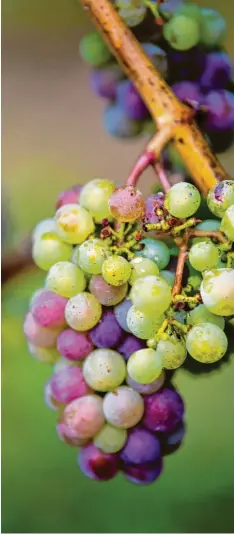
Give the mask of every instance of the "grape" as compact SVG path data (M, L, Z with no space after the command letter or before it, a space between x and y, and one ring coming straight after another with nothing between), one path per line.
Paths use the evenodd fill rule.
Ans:
M129 279L131 274L131 265L126 259L121 256L115 255L108 257L104 262L102 266L102 275L105 281L109 284L116 286L121 286L126 283Z
M50 347L39 347L30 342L28 344L28 349L31 355L37 360L46 363L52 364L56 363L60 356L56 348Z
M91 340L87 333L79 332L73 330L68 328L60 333L57 339L57 349L63 357L73 361L82 361L93 349L93 345Z
M38 237L34 240L32 250L32 256L35 263L40 269L47 271L56 263L62 261L70 261L72 254L72 248L69 244L62 242L60 237L54 232L50 232L43 234L40 238Z
M31 312L35 320L40 326L52 328L61 327L65 325L65 307L67 303L67 299L47 290L43 290L34 302L31 307Z
M117 348L118 352L123 356L126 361L130 358L131 354L132 354L138 350L145 348L145 342L141 339L132 335L133 334L128 334L123 340Z
M163 34L165 38L170 44L174 49L184 51L188 50L198 44L200 36L199 24L197 20L181 14L174 14L171 18L164 26L163 30Z
M187 354L185 345L183 341L178 339L174 336L170 336L170 338L165 340L160 340L157 345L156 353L162 362L163 368L168 369L176 369L181 366L184 362Z
M206 64L206 58L207 56L204 50L201 46L197 46L185 51L181 51L175 50L171 47L168 47L167 57L168 63L168 70L173 80L177 82L186 80L190 81L194 80L196 83L200 78L205 70Z
M234 180L224 180L216 185L216 186L209 190L207 198L207 203L210 210L215 215L220 218L224 216L226 211L234 202Z
M142 47L144 51L150 59L152 63L164 78L166 77L168 72L167 55L165 51L161 48L158 46L154 44L149 42L150 43L144 43L143 42Z
M124 80L118 84L117 91L117 103L125 114L128 119L135 120L140 120L145 118L148 116L149 112L143 101L140 96L132 82L129 80Z
M68 437L73 438L90 439L98 433L105 424L105 420L103 410L103 402L101 397L97 395L87 395L74 400L65 407L63 414L63 421L66 427L66 432Z
M55 217L56 227L59 234L64 241L71 244L80 244L87 239L88 236L94 232L94 223L92 217L88 211L84 208L77 204L66 204L57 210ZM82 191L83 194L84 187Z
M147 277L138 279L132 286L131 297L134 306L141 311L147 314L153 314L157 316L160 315L169 307L171 299L171 290L170 286L166 283L164 279L156 276L147 276Z
M130 299L127 298L124 300L114 308L114 313L117 321L121 327L125 332L130 332L130 331L127 325L127 315L128 311L132 305L132 303Z
M185 324L186 322L187 316L187 312L185 310L181 309L182 310L175 310L173 313L173 318L179 322L181 322L181 324Z
M220 221L213 219L207 219L198 224L197 223L196 229L200 230L209 231L215 231L220 229ZM192 241L193 244L198 243L202 241L207 241L211 238L204 238L195 237L197 238L193 238Z
M162 220L163 215L157 215L156 210L159 209L159 210L164 208L164 200L165 196L163 192L158 192L158 193L150 195L146 200L145 205L145 213L144 222L146 223L150 223L154 224L157 223Z
M161 353L150 348L146 348L137 351L131 355L128 361L127 366L127 370L130 377L135 381L142 384L148 384L155 381L160 375L162 371L163 362L163 358L161 355Z
M160 375L157 379L152 382L148 384L142 384L132 379L128 373L127 378L127 384L132 388L139 392L142 395L150 395L161 389L162 386L165 380L165 373L163 370Z
M180 395L176 392L168 388L165 388L154 394L145 397L145 405L144 424L147 429L161 433L171 432L181 423L184 412L184 404Z
M82 188L82 186L80 185L76 185L61 192L57 198L56 203L56 210L57 210L61 207L67 204L72 204L79 203L79 199Z
M205 127L208 132L219 131L224 131L234 128L234 94L226 90L217 90L215 91L211 91L205 96L204 100L204 104L207 109Z
M224 39L226 31L226 24L225 20L220 13L212 9L208 8L201 8L201 13L202 19L201 17L200 38L200 42L204 45L211 48L215 46L220 46Z
M204 71L200 80L200 84L202 89L206 90L213 89L222 89L226 88L231 78L232 72L232 63L230 58L228 54L224 52L211 52L207 57L206 67Z
M81 40L79 49L82 59L91 65L95 67L100 67L104 65L108 62L111 57L111 53L108 47L102 38L100 34L94 31L84 36Z
M60 296L69 298L84 290L86 285L85 277L82 270L71 262L59 262L52 266L49 271L46 278L46 288L55 293L58 293Z
M101 318L98 324L89 332L90 338L92 342L96 347L101 348L110 348L116 346L120 341L122 337L123 332L119 324L116 319L114 314L112 310L107 309L103 313Z
M184 3L179 6L178 7L176 10L176 15L182 15L190 17L193 19L197 20L200 25L201 19L201 10L199 6L196 3L192 2L189 0L189 2Z
M196 360L203 363L213 363L219 360L223 357L227 350L228 343L227 338L223 330L216 325L211 323L205 322L206 323L199 324L193 327L188 334L186 342L187 349L190 355Z
M140 121L132 120L128 118L123 110L120 106L115 103L115 104L108 105L104 112L104 129L111 135L115 137L122 138L131 138L137 136L141 131L142 125Z
M90 440L76 437L73 438L68 436L67 433L68 431L66 426L61 420L57 423L56 428L59 439L63 441L70 446L77 447L85 446L88 442Z
M56 343L57 337L61 329L56 329L46 328L41 326L34 320L33 316L30 311L25 317L24 326L24 333L28 341L34 345L41 348L48 348L55 347Z
M188 313L187 318L187 324L193 326L203 323L208 322L214 324L223 330L225 326L225 322L224 318L213 314L203 305L205 304L200 304Z
M93 218L96 223L101 223L103 219L110 219L110 215L108 205L108 201L110 196L115 189L115 185L112 181L108 180L100 179L95 179L85 185L82 190L80 197L80 205L87 210L91 214Z
M154 337L154 336L161 325L164 319L163 315L157 316L159 315L153 315L139 311L136 307L132 306L129 310L127 316L127 323L130 331L136 336L141 339L148 339Z
M83 367L84 376L86 381L94 390L104 392L112 390L120 385L124 381L126 374L126 366L123 357L116 351L109 349L97 349L92 352L89 355L85 360Z
M114 286L107 283L101 275L92 276L89 287L90 292L95 296L100 303L105 306L113 306L121 302L125 297L128 289L128 285L127 283L120 286Z
M81 470L86 476L92 479L102 481L106 481L114 478L118 471L118 455L108 454L103 452L98 448L91 443L81 449L78 458L78 463Z
M202 241L191 246L189 254L189 260L193 268L199 271L204 271L208 269L211 269L217 265L219 258L219 251L217 247L210 241Z
M163 456L171 453L174 452L179 448L183 441L185 434L186 429L184 423L182 422L174 431L164 436L162 440L161 439L162 451Z
M30 310L32 306L36 303L38 298L39 298L41 294L43 294L45 290L44 288L41 288L37 290L33 293L29 304Z
M107 421L114 426L127 429L136 425L141 419L143 415L144 409L144 403L142 398L138 392L129 387L125 386L121 386L114 391L106 394L104 398L103 405L104 414Z
M154 462L160 459L160 443L157 437L147 430L140 428L132 428L129 432L128 440L120 454L120 457L125 464L141 465L143 463Z
M72 365L81 367L82 363L81 361L75 360L70 360L63 357L60 357L56 362L53 369L55 374L56 373L59 372L59 371L71 366L73 366Z
M120 187L113 192L109 199L109 208L112 216L116 219L123 222L130 222L135 221L144 215L145 205L143 197L141 192L137 189L131 185L126 185L128 186Z
M60 407L61 409L61 403L57 401L56 400L53 396L52 394L50 381L48 381L45 386L44 391L44 395L45 401L48 407L51 409L57 411Z
M121 17L126 25L126 26L131 28L136 26L140 24L144 19L146 15L146 7L143 3L140 8L129 10L131 9L121 9L119 12L120 17Z
M56 399L55 400L61 403L66 404L79 397L86 395L90 393L90 389L86 383L83 376L82 370L77 366L73 365L62 369L54 374L51 379L50 383L52 396Z
M234 241L234 204L228 208L225 213L221 223L221 229L230 241Z
M131 260L130 264L132 268L132 271L131 276L129 282L132 286L137 279L142 278L149 275L158 275L159 273L159 269L155 262L147 258L141 257L135 257Z
M202 299L204 304L208 310L217 315L226 316L234 314L234 270L230 268L224 268L205 272L203 275L203 281L201 285L201 293Z
M95 296L87 292L83 292L71 298L67 304L65 311L65 315L68 325L75 330L82 331L86 331L91 329L97 324L101 317L102 312L102 308L100 304L97 300Z
M116 64L106 66L102 68L97 69L93 69L91 73L91 86L95 94L100 97L110 100L116 100L118 81L123 78L123 73L121 68Z
M101 239L90 239L79 246L79 266L86 272L93 274L101 274L102 270L102 266L109 253L106 246Z
M160 270L165 268L168 264L170 259L170 251L166 244L159 240L151 238L146 238L142 240L141 239L140 244L144 248L136 254L144 257L151 260L155 262Z
M125 429L117 428L107 423L105 425L95 437L94 440L94 445L106 453L115 453L121 450L125 444L127 437L127 432Z
M126 478L131 482L138 485L147 485L153 483L160 476L162 469L162 461L160 460L159 462L142 464L143 465L124 465L123 471Z
M171 187L169 191L166 196L165 203L165 207L168 209L169 213L175 217L183 218L190 217L197 211L200 205L201 199L200 194L196 187L186 182L180 182Z
M45 234L56 234L56 225L54 219L47 219L43 220L38 223L33 231L32 235L32 239L33 243L36 239L38 239L42 238Z
M183 4L184 0L166 0L168 1L159 4L159 13L164 17L162 18L168 19L175 13L182 4L183 7Z
M182 101L193 102L200 104L202 103L204 97L203 96L201 92L199 84L197 83L192 82L188 81L183 81L173 84L172 87L171 87L176 96Z
M170 287L173 287L175 279L175 274L171 272L168 270L163 270L161 271L160 272L160 277L162 277L167 283Z

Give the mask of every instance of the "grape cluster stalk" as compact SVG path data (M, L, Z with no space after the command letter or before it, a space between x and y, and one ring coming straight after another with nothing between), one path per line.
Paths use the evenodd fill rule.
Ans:
M155 26L163 27L164 38L184 53L202 40L206 47L215 47L223 35L222 17L215 12L204 12L191 2L168 2L169 13L159 4L137 0L118 0L112 4L105 0L82 0L135 85L135 94L127 79L122 80L118 64L111 64L111 76L109 71L110 51L96 32L81 42L81 55L103 72L96 71L92 83L110 101L120 98L121 121L129 113L127 124L129 137L137 130L136 117L141 121L147 117L145 104L156 123L156 132L129 174L124 186L118 187L110 180L94 179L85 185L63 191L57 199L54 216L39 223L32 234L32 254L35 264L45 272L45 284L32 297L24 325L29 351L35 359L52 365L53 373L45 388L46 403L58 414L57 435L69 445L79 448L78 463L85 475L95 480L110 480L120 471L128 481L138 484L152 484L162 473L165 455L176 450L183 441L185 433L185 408L183 399L170 382L171 374L190 359L209 367L223 359L228 349L226 326L234 314L234 181L226 175L197 126L194 100L192 108L180 101L154 67L127 26L134 27L142 23L148 8L152 13ZM186 176L172 185L161 152L172 141L188 167ZM153 192L146 200L136 185L140 175L148 165L152 166L161 183L161 189ZM116 131L116 107L111 112L111 132ZM126 138L126 124L122 124L118 134ZM232 108L226 109L228 125Z

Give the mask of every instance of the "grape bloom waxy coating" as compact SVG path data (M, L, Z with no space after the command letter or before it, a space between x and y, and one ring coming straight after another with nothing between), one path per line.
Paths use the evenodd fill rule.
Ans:
M104 414L107 421L114 426L127 429L132 427L136 425L141 419L143 415L144 409L144 403L142 398L138 392L131 388L126 386L121 386L112 392L108 392L104 399L103 406Z
M172 186L166 196L165 205L171 215L175 217L182 218L190 217L196 212L200 205L201 199L200 194L196 187L191 184L185 182L181 182Z
M127 369L130 377L136 382L144 384L148 384L155 381L160 375L162 371L163 359L160 353L150 348L145 348L147 349L142 349L132 354L129 359L127 365Z
M109 349L97 349L92 352L89 355L86 359L83 366L83 371L86 382L96 391L105 392L112 390L119 386L124 381L126 374L126 365L123 357L116 351Z
M69 243L73 245L80 244L87 239L87 238L94 230L94 223L92 217L88 211L77 204L66 204L57 210L55 216L56 228L58 233L65 243Z
M187 349L190 355L196 360L203 363L213 363L221 359L225 354L227 350L228 343L227 338L223 330L216 325L211 323L206 322L197 325L192 328L188 334L186 342Z
M171 299L171 288L164 279L158 276L148 276L143 279L141 278L136 280L132 287L131 295L131 299L135 307L141 311L147 314L151 314L160 315L169 307Z
M69 326L75 330L80 331L85 331L89 330L95 326L101 318L102 308L100 304L96 298L91 294L87 292L83 292L71 298L68 302L66 306L65 313L66 320Z

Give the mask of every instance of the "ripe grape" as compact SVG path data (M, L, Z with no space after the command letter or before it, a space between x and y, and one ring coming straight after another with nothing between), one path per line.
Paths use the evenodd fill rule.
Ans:
M200 104L202 103L204 97L203 96L201 92L199 84L194 82L188 81L182 81L176 83L172 85L172 89L176 96L182 101L187 101L194 102Z
M123 357L117 352L112 349L97 349L90 353L84 362L83 369L84 376L87 383L93 390L104 392L112 390L120 385L124 381L126 374L126 366Z
M57 434L60 440L63 441L70 446L77 447L82 447L86 445L89 441L88 439L75 437L71 437L66 434L69 433L69 432L66 425L62 422L62 418L61 417L58 423L57 422L56 428Z
M103 410L103 401L101 397L97 395L87 395L74 400L65 407L63 414L63 422L66 427L67 437L73 438L90 439L98 433L105 424L105 420Z
M66 204L57 210L55 217L56 227L58 233L65 242L75 245L76 244L80 244L87 239L88 236L94 232L94 224L93 219L90 213L84 208L77 204Z
M136 382L144 384L148 384L155 381L160 375L162 371L163 363L163 358L160 352L154 350L150 348L146 348L137 351L131 355L128 361L127 366L127 370L130 377Z
M158 438L149 431L142 428L134 428L129 431L128 439L123 449L120 454L120 457L125 464L141 465L141 464L150 462L154 462L160 459L160 442Z
M132 306L129 310L127 316L127 323L130 331L136 336L141 339L148 339L154 337L154 336L161 325L164 319L163 315L157 316L159 315L153 315L149 313L145 313L141 311L139 311L136 307Z
M168 193L166 194L165 205L171 215L175 217L182 218L191 217L198 209L200 205L201 199L200 194L196 187L186 182L180 182L171 187Z
M209 134L215 132L226 131L230 129L233 130L234 126L234 95L230 91L224 90L215 90L209 92L204 98L204 104L207 110L206 115L205 127Z
M70 360L63 357L60 357L56 362L53 368L54 372L55 373L59 372L59 371L64 369L73 365L76 366L81 367L82 365L82 361L74 360Z
M128 360L131 355L132 354L138 350L145 348L145 342L137 337L134 336L130 334L128 334L121 342L117 347L118 352L123 356L126 361Z
M102 270L102 266L105 260L110 254L105 244L101 239L90 239L82 243L79 247L78 260L80 266L82 270L91 274L101 274Z
M56 234L56 225L54 219L52 219L48 218L39 222L34 229L32 233L32 239L33 243L36 239L38 239L42 238L45 234Z
M163 49L156 45L152 43L148 42L149 43L144 43L143 42L142 47L144 51L150 59L152 63L164 78L167 76L168 70L167 55L165 51Z
M82 188L82 186L80 185L76 185L74 186L69 188L61 192L57 198L56 203L56 210L57 210L64 205L68 204L72 204L79 203L79 199Z
M132 379L128 373L127 376L127 384L132 388L137 391L142 395L150 395L158 391L162 387L165 380L165 373L163 370L160 375L157 379L152 382L148 384L142 384Z
M167 54L168 64L168 68L170 75L175 82L188 80L197 82L201 77L203 73L206 66L206 58L207 56L203 48L199 46L194 47L189 50L185 51L180 51L176 50L169 46Z
M201 8L201 14L200 39L201 44L211 48L222 45L226 32L226 24L225 20L221 14L213 9L207 8Z
M153 223L153 224L157 223L162 219L162 215L158 215L157 213L157 209L161 209L164 208L164 200L165 196L163 192L158 192L158 193L150 195L146 200L145 205L145 213L144 222L147 223Z
M199 24L197 20L189 17L182 14L174 14L168 22L164 25L163 32L165 38L173 48L177 50L184 51L188 50L198 44L200 37L200 33Z
M223 317L215 315L208 310L204 305L205 304L200 304L188 313L187 318L187 324L194 326L206 322L214 324L223 330L224 330L225 325L225 321Z
M146 118L149 114L148 110L132 82L129 80L124 80L118 84L117 91L117 103L123 111L125 113L126 117L132 120L140 120Z
M89 287L90 292L95 296L99 303L105 306L114 306L120 303L125 297L127 293L128 288L128 284L126 283L121 286L114 286L107 283L101 275L94 275L91 279Z
M230 268L223 268L221 269L217 269L210 271L205 272L203 275L203 281L201 285L201 294L203 302L207 309L216 315L227 316L234 314L234 270Z
M207 57L206 67L204 71L200 80L200 84L202 89L206 90L213 89L223 89L227 87L232 75L232 63L230 58L228 54L224 52L220 51L216 52L209 53Z
M91 391L89 387L86 383L81 369L77 366L72 365L62 369L54 374L51 379L50 383L52 395L57 401L61 403L66 404L79 397L86 395Z
M149 275L158 275L159 273L159 269L155 262L147 258L142 257L138 256L133 258L130 263L132 270L129 282L132 285L138 278L142 278Z
M55 264L51 267L47 275L46 280L46 288L55 293L58 293L60 296L69 298L84 290L86 285L86 282L84 274L82 270L71 262L67 262L63 261Z
M82 361L93 349L93 345L91 340L87 333L79 332L73 330L68 328L61 332L58 336L57 341L57 349L61 355L69 360L76 361Z
M224 180L216 185L216 186L209 190L207 197L207 203L210 210L213 214L220 218L224 216L226 211L234 202L234 180Z
M32 249L32 256L35 263L40 269L47 271L56 263L62 261L70 261L72 254L72 247L67 243L62 242L61 238L54 232L47 232L40 236L35 238Z
M146 428L160 433L172 432L182 421L184 413L184 404L180 395L176 392L168 388L165 388L156 393L145 397L145 412L143 421Z
M105 281L109 284L116 286L121 286L126 283L129 279L131 274L131 266L129 262L123 257L118 255L114 255L108 257L104 262L102 266L102 275Z
M142 398L138 392L129 387L125 386L121 386L114 391L106 394L104 398L103 405L104 414L107 421L114 426L127 429L136 425L141 419L143 415L144 409L144 403Z
M82 59L91 65L95 67L101 67L107 63L111 57L111 53L108 46L106 44L99 33L94 31L84 36L81 40L79 49Z
M46 328L39 325L35 320L31 312L30 312L25 316L24 327L24 333L28 341L34 345L41 348L48 348L55 347L56 343L57 337L61 329Z
M118 82L123 78L123 72L119 65L113 64L105 67L93 69L91 73L90 82L91 82L91 86L95 94L100 97L110 100L116 100Z
M160 475L162 471L162 460L158 461L160 462L148 463L140 465L130 465L126 464L123 468L123 472L126 478L131 482L138 485L147 485L155 482Z
M149 314L160 315L169 307L171 299L171 289L164 279L156 276L147 276L147 277L138 279L132 286L131 297L134 306L138 309L144 313Z
M175 279L175 274L171 272L168 270L161 270L160 273L160 277L164 279L170 287L173 287Z
M221 229L230 241L234 241L234 204L228 208L225 213L221 223Z
M127 325L127 315L128 311L132 305L131 299L127 298L124 300L114 308L114 313L117 321L121 327L125 332L130 332L130 331Z
M56 348L52 347L41 347L37 346L30 342L28 342L28 348L29 352L35 359L44 363L55 364L58 360L60 356Z
M160 340L157 345L156 353L162 362L162 367L166 369L176 369L181 366L184 362L187 354L185 344L182 340L178 340L175 336L170 336L170 338L165 340Z
M228 343L227 338L224 332L216 325L211 323L205 322L206 323L199 324L193 327L188 334L186 341L187 350L192 357L196 360L203 363L213 363L219 360L223 357L227 350Z
M100 449L104 452L113 454L121 450L124 446L127 439L127 431L124 429L115 427L107 423L104 426L94 438L94 445Z
M50 409L57 411L62 406L60 402L59 402L53 397L51 387L50 381L48 381L45 386L44 391L44 398L47 405Z
M78 456L78 463L81 470L86 476L94 480L105 481L109 480L115 477L118 471L118 456L113 454L108 454L103 452L93 444L91 443L82 448Z
M124 138L131 138L137 136L141 132L142 126L141 121L132 120L128 118L123 110L120 106L115 103L115 104L108 105L104 112L103 122L104 128L109 134L115 137L126 139Z
M174 431L164 436L162 440L161 439L162 451L163 456L169 454L178 450L184 439L186 430L185 426L186 425L182 422Z
M83 188L80 197L80 205L87 210L91 214L93 218L96 223L101 223L103 219L110 219L110 215L108 205L108 201L110 196L115 188L115 183L109 180L100 179L96 179L87 183Z
M210 241L203 241L193 244L191 248L189 254L189 260L193 268L199 271L204 271L216 267L219 259L219 251L217 247Z
M138 253L137 251L137 256L141 256L155 262L160 270L164 269L168 264L170 260L170 251L166 244L158 239L150 238L146 238L142 240L141 239L140 244L144 247Z
M109 209L112 216L118 220L124 222L130 222L135 221L144 215L145 208L143 196L139 190L132 186L125 186L116 189L112 194L109 199Z
M119 324L116 319L114 314L112 310L106 309L103 313L101 318L98 324L89 332L90 338L94 345L99 348L110 348L116 346L120 341L122 337L123 332Z
M97 324L101 317L102 312L102 308L100 304L97 300L95 296L87 292L83 292L71 298L68 302L65 310L65 314L66 320L69 326L75 330L82 331L86 331L91 329Z
M67 303L67 299L48 290L43 290L34 302L31 307L31 312L33 316L35 321L40 325L44 327L54 328L61 327L65 325L65 307Z

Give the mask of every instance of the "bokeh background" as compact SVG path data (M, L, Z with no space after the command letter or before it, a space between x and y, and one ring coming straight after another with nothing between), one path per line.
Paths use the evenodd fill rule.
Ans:
M43 276L36 268L13 278L4 288L2 296L2 531L14 533L105 532L233 532L234 471L233 466L234 434L233 416L234 412L233 384L234 378L234 355L216 371L197 376L183 369L176 373L175 383L186 402L188 428L184 444L177 452L166 459L164 473L157 483L148 487L134 487L120 476L107 483L96 483L84 477L76 464L76 451L58 440L55 429L56 415L46 407L43 398L43 387L51 372L49 367L32 360L28 354L22 331L22 323L31 293L43 284ZM103 131L101 115L102 105L92 94L88 81L88 70L79 57L78 48L80 37L92 26L76 0L3 0L2 5L2 108L3 156L2 173L4 193L3 201L12 218L10 241L12 245L24 237L40 219L53 215L55 199L59 191L75 183L83 183L97 177L104 177L123 182L132 163L142 147L142 141L122 142L112 139ZM230 54L234 55L232 27L234 21L233 6L230 0L208 0L199 3L220 10L229 22L227 45ZM221 158L229 172L233 175L234 154L230 151ZM152 186L153 177L149 172L140 183L144 192Z

